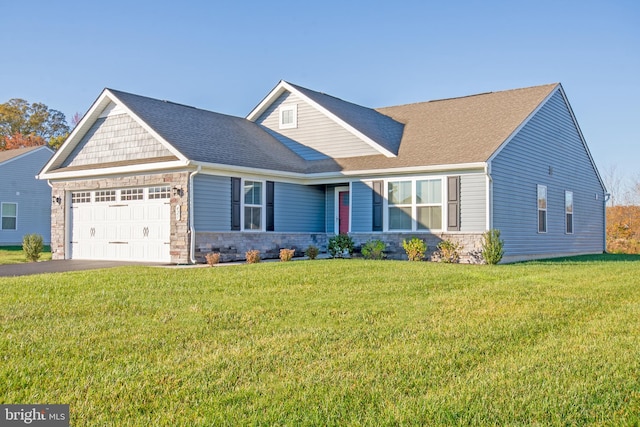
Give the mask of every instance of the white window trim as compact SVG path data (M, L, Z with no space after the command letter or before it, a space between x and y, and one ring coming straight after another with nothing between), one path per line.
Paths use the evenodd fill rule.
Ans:
M574 219L575 209L575 204L573 196L574 195L573 191L571 191L565 190L565 234L569 235L574 234L574 229L575 223ZM571 212L567 212L567 195L571 193L571 208L572 208ZM567 215L568 215L571 214L571 232L568 231L568 226Z
M548 232L549 225L548 216L548 189L546 185L542 185L538 184L536 188L536 206L537 228L537 233L544 234ZM539 203L540 199L539 194L540 196L540 191L541 187L545 189L545 208L540 208ZM545 211L545 230L543 231L540 230L540 211Z
M297 104L290 104L288 105L281 105L279 108L279 112L278 119L279 129L290 129L297 128ZM283 124L284 113L289 111L293 113L292 116L292 123Z
M18 229L18 203L16 202L2 202L0 205L0 230L7 231L17 231ZM2 213L4 209L3 208L5 204L10 204L15 205L15 217L11 216L7 216L7 218L15 218L15 228L7 229L4 228L2 223L2 219L5 217Z
M411 177L400 177L392 179L386 179L384 182L384 189L383 208L384 212L383 229L384 232L419 232L428 233L441 232L445 231L444 222L447 217L446 204L444 201L446 176L413 176ZM410 181L412 197L411 206L411 229L389 229L389 207L398 206L408 206L408 204L401 204L397 205L389 203L388 193L389 189L389 183L394 182L400 182L402 181ZM427 180L440 180L441 188L441 199L440 203L417 203L417 181L425 181ZM441 206L441 221L440 228L424 229L418 228L417 211L419 207L427 207L430 206Z
M241 231L252 232L261 232L265 231L266 221L266 181L264 180L248 178L241 178L241 187L242 193L241 200L240 217ZM252 182L261 182L261 205L247 204L245 203L244 190L245 184L247 181ZM245 229L245 207L261 207L260 222L260 229Z

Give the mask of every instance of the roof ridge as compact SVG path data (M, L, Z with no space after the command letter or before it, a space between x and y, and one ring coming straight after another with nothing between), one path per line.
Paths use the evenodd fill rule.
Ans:
M447 98L442 98L425 101L421 101L409 103L394 105L380 107L376 107L375 110L377 110L415 105L448 101L456 100L488 95L494 94L498 94L508 92L513 92L525 90L550 86L556 86L561 83L557 82L553 83L517 88L494 91L483 92L479 93Z

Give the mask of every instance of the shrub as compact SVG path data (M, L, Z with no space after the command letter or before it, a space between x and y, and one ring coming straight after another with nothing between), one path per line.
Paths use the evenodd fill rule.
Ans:
M250 250L245 253L246 259L247 264L259 263L261 259L260 256L260 251L258 250Z
M500 231L496 229L493 229L488 231L483 234L482 249L482 256L487 264L494 265L499 263L503 256L504 252L504 241L500 239Z
M420 261L423 259L427 249L426 243L422 240L414 236L410 241L403 240L402 245L408 257L409 261Z
M295 253L295 249L280 249L279 257L282 262L291 261Z
M34 233L23 236L23 242L22 247L25 254L27 260L34 262L40 258L43 247L43 236Z
M458 263L460 258L459 251L461 249L461 245L459 243L448 240L445 240L440 242L437 246L440 252L441 262L446 263Z
M214 253L212 252L205 255L205 258L208 265L212 266L219 263L220 261L220 253Z
M315 260L319 253L319 249L315 246L313 245L309 245L305 251L305 255L311 260Z
M364 258L369 259L379 260L383 259L385 255L384 252L386 246L384 242L380 240L374 239L376 240L370 240L365 243L362 247L361 251Z
M328 245L328 251L332 257L342 257L345 250L350 255L353 253L354 245L353 239L349 235L345 234L340 234L330 238Z

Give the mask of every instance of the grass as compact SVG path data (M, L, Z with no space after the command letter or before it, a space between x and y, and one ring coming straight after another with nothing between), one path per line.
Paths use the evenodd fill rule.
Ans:
M29 262L26 257L24 252L21 246L0 246L0 265L7 264L15 264ZM51 254L49 246L45 246L41 255L40 260L45 261L51 259Z
M640 256L609 262L609 257L495 266L477 266L387 261L341 260L303 261L194 269L171 269L134 267L0 279L0 403L70 403L72 425L620 425L638 425L640 417Z

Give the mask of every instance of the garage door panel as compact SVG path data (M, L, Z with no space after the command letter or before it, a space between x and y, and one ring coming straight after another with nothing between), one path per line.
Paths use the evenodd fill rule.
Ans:
M121 204L107 203L103 202L81 203L72 206L70 230L71 234L71 258L78 259L95 259L166 262L171 260L169 247L170 231L170 204L165 200L136 200Z

